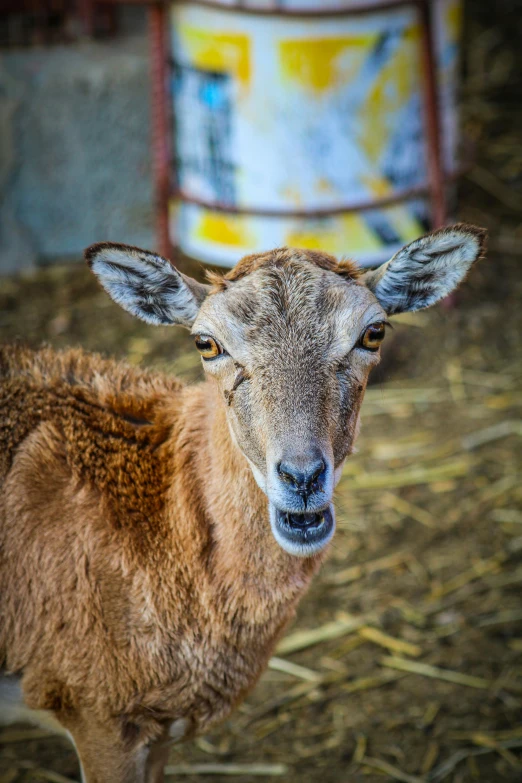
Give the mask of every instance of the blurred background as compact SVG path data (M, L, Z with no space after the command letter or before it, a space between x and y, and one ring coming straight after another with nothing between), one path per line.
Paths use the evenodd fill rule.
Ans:
M299 3L321 13L308 19L207 8L204 3L179 3L174 7L64 0L2 0L0 7L0 336L37 345L80 346L195 381L202 379L199 358L186 331L142 325L109 301L81 261L83 248L94 241L113 240L166 252L181 269L203 279L203 262L229 265L248 251L283 244L317 247L373 264L388 258L397 246L445 220L463 220L489 228L489 251L454 298L429 311L396 318L364 403L358 453L349 459L337 491L338 531L329 558L255 692L232 718L210 735L172 750L170 771L197 781L260 780L360 783L518 782L522 780L522 420L521 279L522 243L522 1L431 2L432 72L437 82L436 135L422 30L406 6L336 17L319 2ZM0 783L80 780L75 754L66 741L21 724L0 730ZM278 48L285 53L284 67L277 72L270 54ZM301 117L304 131L294 140L292 120ZM280 49L285 29L296 46Z

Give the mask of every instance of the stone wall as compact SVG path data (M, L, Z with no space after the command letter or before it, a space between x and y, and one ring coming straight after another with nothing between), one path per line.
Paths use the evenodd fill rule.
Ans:
M73 45L4 51L0 56L0 273L16 272L57 258L80 259L83 248L94 241L111 240L146 246L154 245L150 145L149 68L146 31L126 33L109 42L84 41Z

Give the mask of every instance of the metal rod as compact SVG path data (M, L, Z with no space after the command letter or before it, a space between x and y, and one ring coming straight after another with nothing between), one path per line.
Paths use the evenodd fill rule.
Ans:
M180 188L173 194L173 198L205 208L212 211L249 216L289 218L325 218L349 212L357 212L381 208L425 195L431 193L431 184L427 182L415 187L396 191L388 196L372 200L350 202L334 207L296 210L240 207L236 205L210 201L190 195ZM463 167L445 176L448 181L453 181L460 177L467 167Z
M167 70L166 31L167 8L162 4L157 2L149 7L148 13L151 69L151 89L152 159L156 223L156 239L158 252L167 257L170 255L171 247L169 228L169 202L171 189L170 172L170 132L167 87L168 74Z
M431 0L418 0L418 8L421 30L421 46L424 110L428 175L430 184L430 194L433 228L438 228L446 224L447 217L446 195L441 147L441 128L439 99L437 83L437 67L434 46Z
M297 17L309 17L348 16L368 13L374 11L380 11L412 5L417 0L380 0L374 3L362 0L355 5L343 8L329 7L317 9L307 8L284 8L280 0L268 7L251 5L247 6L240 0L236 0L236 4L222 3L217 0L190 0L191 4L228 11L241 12L246 14Z
M257 15L268 16L311 17L346 16L364 14L374 11L378 12L386 10L408 6L412 6L417 0L384 0L374 3L363 0L356 5L344 8L323 8L319 9L303 8L286 8L281 4L281 0L277 0L274 4L268 7L258 6L246 6L243 0L236 0L235 4L225 4L215 0L190 0L190 4L228 11ZM136 4L148 6L158 4L158 0L104 0L104 2L123 4ZM163 0L163 4L168 6L177 0Z

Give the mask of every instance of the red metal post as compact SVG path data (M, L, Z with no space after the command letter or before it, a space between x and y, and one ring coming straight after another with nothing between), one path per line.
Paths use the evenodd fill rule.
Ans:
M421 49L423 76L423 90L425 125L427 145L427 164L430 187L433 228L441 227L446 224L447 216L446 195L441 146L441 127L437 81L437 69L434 45L432 11L432 5L431 0L418 0L418 4L421 32Z
M82 31L85 36L93 37L95 30L95 17L94 0L78 0L77 4L78 16L80 17L83 29Z
M151 5L148 9L151 74L152 161L155 198L157 244L158 252L167 257L171 254L171 245L169 227L169 203L171 188L170 156L171 140L169 116L167 37L167 7L158 2Z

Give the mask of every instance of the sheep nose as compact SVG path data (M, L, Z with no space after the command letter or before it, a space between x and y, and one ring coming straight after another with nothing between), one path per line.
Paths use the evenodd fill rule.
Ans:
M280 461L277 466L277 472L282 481L288 484L299 494L306 498L313 492L318 491L323 483L326 471L326 465L323 458L313 454L313 456L302 456L299 458L286 458Z

